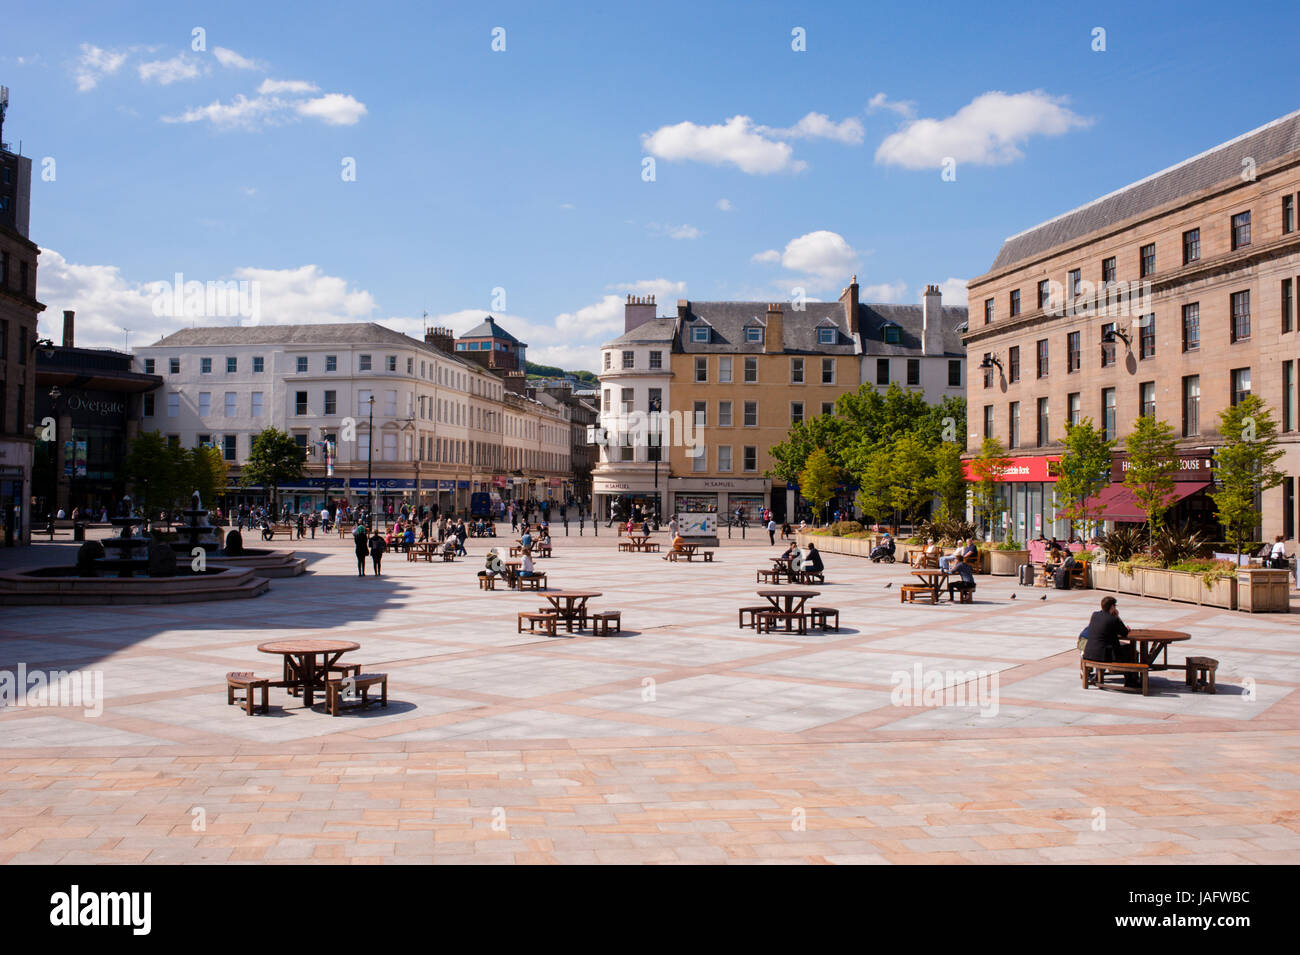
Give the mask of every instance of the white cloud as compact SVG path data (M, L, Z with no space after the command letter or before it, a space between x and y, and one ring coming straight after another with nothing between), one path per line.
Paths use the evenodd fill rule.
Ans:
M213 48L213 54L222 66L228 68L248 70L260 69L261 65L257 61L245 57L230 49L218 46Z
M885 138L874 155L877 163L902 166L911 169L938 168L948 156L959 162L994 165L1010 163L1024 156L1019 146L1033 136L1059 136L1073 129L1089 125L1091 120L1075 114L1065 106L1065 98L1051 96L1040 90L1013 94L993 91L982 94L946 119L918 119L909 123L901 130Z
M737 114L720 125L701 126L688 121L663 127L642 137L644 150L652 155L670 161L695 161L718 165L732 164L748 174L763 175L779 172L797 172L806 167L806 163L793 159L793 150L787 143L770 141L759 133L749 117Z
M662 304L668 302L685 293L686 289L686 282L658 279L640 280L628 283L616 283L607 287L640 295L650 294L655 296L658 303Z
M716 207L720 210L725 212L728 211L732 211L734 207L731 201L726 198L722 198L716 201Z
M802 273L824 283L840 282L856 269L862 254L852 248L840 234L826 230L818 230L793 239L786 246L783 252L768 250L752 257L751 262L772 263L779 261L783 267L794 272Z
M678 240L689 240L699 238L703 233L699 228L688 224L676 225L652 223L648 227L652 234Z
M329 125L355 125L367 112L366 106L350 95L331 93L320 97L296 104L295 109L301 115L319 119Z
M167 60L144 62L137 65L137 70L140 80L145 83L154 82L164 86L180 81L197 78L205 71L199 62L183 53Z
M80 47L81 53L76 62L74 73L79 91L86 92L95 88L104 76L116 73L126 61L128 53L119 51L105 50L90 44L82 43Z
M864 129L861 121L853 117L848 118L836 124L826 114L810 112L792 127L783 128L756 127L757 131L766 136L782 138L823 138L854 145L862 143L864 137Z
M965 307L968 303L967 280L951 277L939 284L944 306ZM917 292L918 300L924 293L925 289L923 288Z
M883 109L889 110L909 119L915 115L915 103L911 101L890 101L884 92L879 92L872 97L868 104L868 111L873 113Z
M892 283L884 283L860 286L859 295L860 300L869 303L878 303L887 304L907 301L908 287L905 281L900 280Z
M276 80L267 78L261 83L257 91L259 95L269 95L282 93L301 94L319 91L319 86L308 81L298 80Z

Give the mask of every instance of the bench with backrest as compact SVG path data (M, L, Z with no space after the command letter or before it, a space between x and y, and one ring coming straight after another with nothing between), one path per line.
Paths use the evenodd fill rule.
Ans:
M1142 696L1148 696L1150 664L1134 662L1106 661L1096 661L1081 659L1081 672L1082 688L1087 689L1090 684L1095 685L1100 689L1105 689L1104 679L1105 673L1140 674Z
M336 717L345 709L362 709L377 701L382 707L387 708L387 673L358 673L341 680L334 680L326 683L326 706L330 715ZM379 687L381 696L378 700L371 700L369 694L373 687Z

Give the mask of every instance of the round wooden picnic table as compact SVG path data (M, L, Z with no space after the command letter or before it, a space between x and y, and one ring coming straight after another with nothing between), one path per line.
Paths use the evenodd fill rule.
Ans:
M929 586L933 592L936 604L939 598L940 589L943 583L949 576L948 572L936 569L921 569L911 571L912 575L916 576Z
M1170 668L1167 661L1167 650L1171 643L1189 640L1190 634L1178 631L1151 629L1131 629L1128 636L1119 638L1120 640L1134 644L1136 653L1136 662L1145 663L1153 670ZM1163 654L1163 662L1158 664L1154 661Z
M581 619L585 617L585 610L588 599L602 596L602 592L578 591L545 591L543 594L556 612L558 619L564 621L567 631L572 632L575 623L580 623ZM560 606L562 600L565 606Z
M768 600L776 610L786 613L802 613L807 601L820 595L819 591L780 589L757 590L757 595Z
M360 644L350 641L319 639L288 639L263 643L256 648L261 652L280 655L285 658L285 678L276 685L285 686L298 686L302 688L305 706L311 707L313 703L315 689L324 689L324 680L320 678L322 674L328 675L328 668L336 664L343 653L359 649ZM317 656L321 657L320 664L316 660Z

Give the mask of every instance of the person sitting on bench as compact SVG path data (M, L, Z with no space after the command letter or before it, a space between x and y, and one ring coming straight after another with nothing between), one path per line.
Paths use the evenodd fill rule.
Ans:
M824 571L824 565L820 553L812 542L810 542L807 553L804 557L803 563L802 572L814 574L822 574Z
M684 552L684 538L679 534L673 538L672 544L668 552L664 554L663 559L668 560L671 554L679 554Z
M1072 572L1077 563L1072 552L1066 551L1064 554L1064 558L1060 565L1054 572L1054 584L1056 589L1067 590L1071 589L1071 580Z
M973 593L977 586L970 566L962 555L958 555L955 559L952 572L959 578L948 583L949 601L953 601L955 593Z
M521 564L517 576L522 577L532 577L535 573L535 566L531 556L531 548L526 548L522 551Z
M895 554L896 547L894 538L886 531L880 544L872 550L869 556L873 562L877 562L886 557L893 557Z
M1122 643L1120 638L1129 636L1129 629L1120 618L1115 597L1109 595L1102 598L1100 610L1093 613L1088 624L1086 642L1083 653L1084 660L1100 662L1136 662L1134 647ZM1140 677L1135 673L1125 673L1125 687L1141 687Z
M953 551L950 555L940 557L938 565L939 569L947 573L951 573L953 563L963 554L966 542L963 540L958 540Z

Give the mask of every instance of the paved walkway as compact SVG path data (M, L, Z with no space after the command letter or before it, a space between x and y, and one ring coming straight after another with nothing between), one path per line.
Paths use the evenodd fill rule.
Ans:
M1247 615L1120 595L1122 615L1131 626L1167 626L1193 633L1173 655L1204 654L1220 659L1218 695L1190 694L1179 680L1154 677L1152 697L1080 689L1074 640L1100 595L1014 588L1010 579L982 577L974 605L902 606L896 596L908 570L832 555L818 602L841 609L841 633L761 636L737 628L736 608L758 602L753 572L774 552L764 541L724 542L714 563L669 563L650 555L616 553L612 530L595 537L557 539L554 558L537 562L555 588L600 590L592 606L623 610L621 637L517 635L514 613L544 604L538 595L476 589L484 542L470 540L471 559L451 564L386 559L384 577L357 578L349 541L302 541L311 571L251 601L139 608L7 608L0 622L0 670L67 671L102 679L103 707L40 706L40 692L0 711L0 862L408 861L413 862L1298 862L1300 852L1300 630L1296 615ZM256 652L256 643L285 636L342 637L360 642L359 662L390 674L390 707L335 719L273 689L271 716L249 717L225 704L223 673L234 668L273 672L279 660Z

